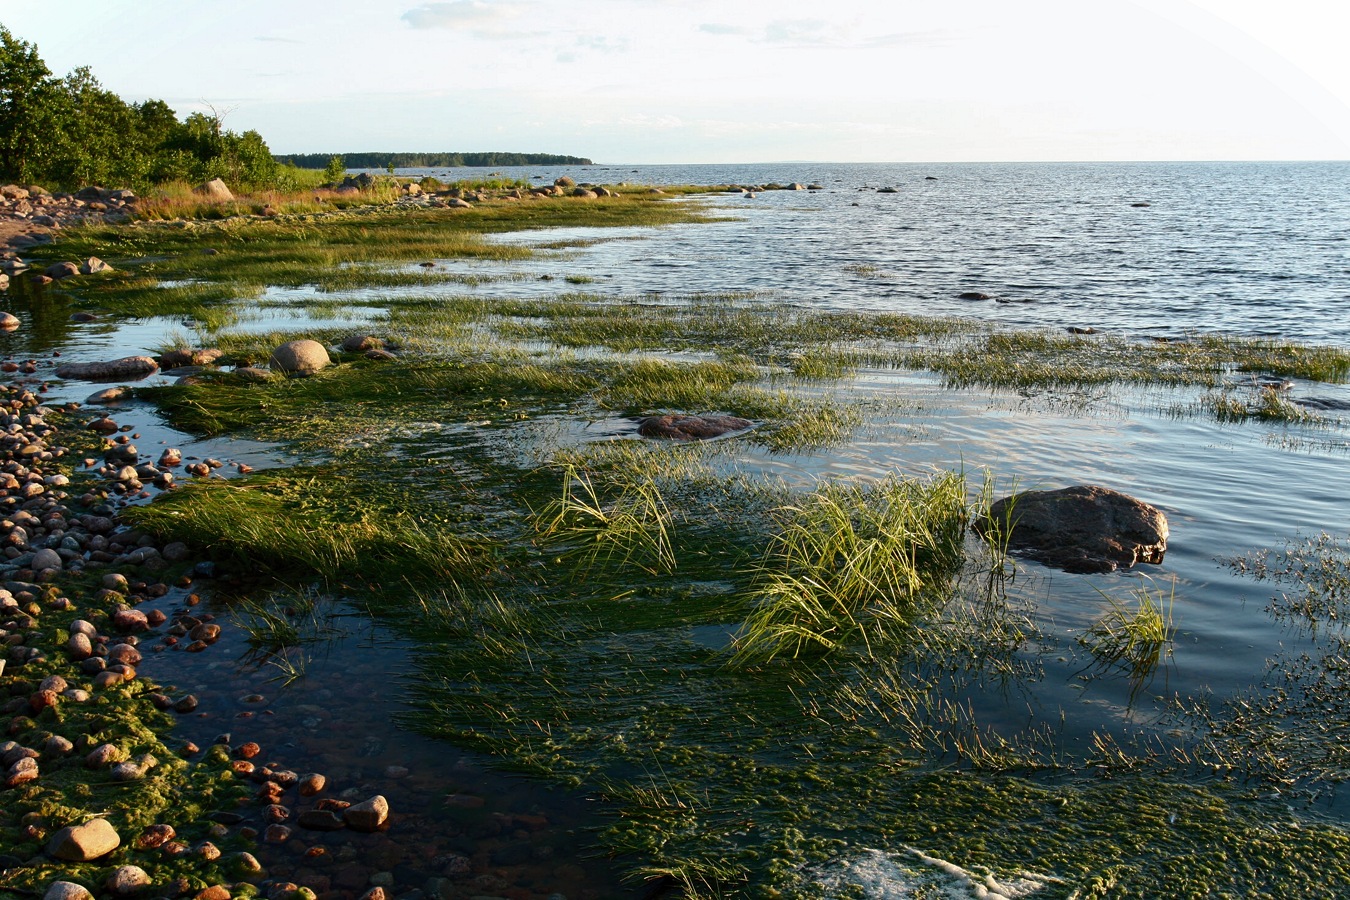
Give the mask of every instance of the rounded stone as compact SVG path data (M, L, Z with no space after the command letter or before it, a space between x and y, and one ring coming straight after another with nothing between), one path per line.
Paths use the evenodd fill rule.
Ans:
M126 865L118 868L107 878L106 885L108 890L116 896L123 897L132 896L150 886L152 878L141 868L134 865Z
M50 885L44 895L43 900L93 900L93 896L88 889L76 883L65 881L56 881Z
M269 362L272 369L288 375L299 376L310 376L331 363L327 349L319 342L312 340L295 340L281 345L272 352Z

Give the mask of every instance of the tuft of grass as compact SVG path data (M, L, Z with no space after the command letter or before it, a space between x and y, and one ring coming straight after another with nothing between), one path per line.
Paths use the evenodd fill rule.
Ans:
M948 474L924 481L889 478L870 486L827 484L795 505L779 510L784 524L758 568L753 607L734 643L734 661L740 664L762 663L781 657L816 656L862 645L864 655L873 654L872 642L897 626L902 630L910 623L922 596L945 583L960 568L967 517L964 477Z
M1156 598L1145 586L1139 589L1132 605L1098 590L1109 601L1110 609L1080 636L1079 640L1103 666L1123 668L1134 683L1141 683L1152 676L1170 650L1175 632L1172 615L1175 597L1175 584L1165 601L1160 593Z
M567 464L564 468L561 496L547 505L536 517L536 530L553 552L578 558L587 569L596 564L635 563L652 574L667 574L675 569L676 561L671 538L672 517L655 483L650 480L630 481L612 502L603 501L587 473Z

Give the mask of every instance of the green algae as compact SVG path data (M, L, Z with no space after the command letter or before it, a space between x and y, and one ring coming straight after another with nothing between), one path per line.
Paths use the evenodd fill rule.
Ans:
M1025 604L1002 591L1008 560L984 540L949 538L939 563L916 568L913 591L856 590L842 609L867 628L828 628L829 654L772 653L732 660L775 577L803 577L781 550L793 520L774 511L811 506L811 494L739 472L734 448L752 443L776 453L846 440L875 410L829 392L864 368L934 371L952 386L1031 391L1142 385L1225 388L1238 370L1340 381L1346 355L1333 349L1220 339L1157 342L995 329L978 323L891 315L808 313L744 294L618 299L576 293L538 300L420 297L376 298L404 358L384 365L349 360L313 378L248 385L226 378L145 392L175 425L200 434L256 434L323 461L227 485L205 481L132 514L141 526L288 574L368 584L363 603L422 642L411 724L551 782L582 787L616 811L598 839L640 878L680 886L688 896L820 896L818 873L867 847L902 853L917 847L972 870L1046 872L1045 897L1269 896L1350 890L1345 828L1322 820L1306 800L1343 777L1344 755L1326 750L1325 700L1343 695L1344 647L1278 665L1254 694L1174 706L1177 732L1137 743L1099 734L1090 749L1076 748L1050 723L1021 728L992 712L1042 679L1040 656L1065 650ZM389 229L373 219L304 224L305 241L344 245L338 256L241 227L208 233L240 259L240 285L304 283L302 268L358 253L342 288L381 285L378 266L442 252L472 256L480 245ZM719 409L762 421L747 437L679 449L617 440L583 447L552 447L534 425ZM503 210L464 221L472 233L575 222L562 202L529 219ZM230 352L259 359L288 334L220 336ZM177 271L230 284L226 260L197 267L185 242ZM955 512L951 493L931 512L953 530L974 511ZM882 511L858 491L849 516ZM1293 809L1268 792L1298 786ZM866 588L886 587L883 571L868 573ZM397 252L379 241L408 236ZM918 559L924 541L902 543Z

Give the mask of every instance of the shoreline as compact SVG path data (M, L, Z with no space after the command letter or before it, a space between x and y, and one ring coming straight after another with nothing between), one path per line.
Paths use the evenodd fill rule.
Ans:
M754 409L743 421L755 421L758 427L731 442L714 442L705 453L714 462L719 450L736 451L743 457L762 455L765 468L792 463L793 455L807 453L804 447L827 461L840 455L827 449L850 440L855 428L885 428L902 456L902 430L907 420L923 420L911 409L906 415L886 413L863 397L834 402L834 405L807 406L795 400L773 406L767 393L755 393L766 380L771 387L798 379L802 395L811 396L818 386L876 380L878 396L884 396L887 365L896 365L900 373L893 380L903 384L904 366L914 360L928 361L923 371L946 374L942 377L931 376L935 396L966 378L971 385L1001 391L1010 398L1020 394L1029 406L1045 382L1036 380L1054 377L1055 369L1022 364L1047 358L1061 361L1070 352L1088 360L1107 356L1120 342L1109 337L953 329L939 332L937 321L861 316L841 317L781 314L765 306L753 323L748 309L739 320L725 312L741 313L732 298L725 302L726 309L698 303L641 309L642 315L630 315L637 307L593 297L586 301L501 301L501 317L490 320L501 336L557 347L613 347L631 353L630 342L651 355L725 345L743 348L744 359L706 359L698 356L680 360L680 365L627 360L597 355L577 359L556 351L551 356L514 357L500 350L502 362L482 358L496 347L472 333L465 344L453 343L427 312L431 306L410 303L402 309L397 298L387 300L392 324L384 333L401 338L388 343L387 358L369 359L332 350L334 364L311 378L240 385L230 373L189 375L201 382L171 388L156 388L141 395L180 429L216 434L269 434L296 446L308 446L307 455L322 459L326 452L338 461L325 464L283 466L274 476L261 473L247 481L264 500L295 496L298 489L318 524L306 525L309 534L300 545L287 545L309 555L305 558L324 559L323 537L363 533L353 525L381 526L374 541L365 539L341 552L353 558L326 576L331 582L369 585L370 595L362 594L362 602L371 604L370 612L435 654L448 673L446 686L465 681L467 675L454 667L471 664L480 672L510 661L513 636L528 639L530 668L517 675L508 666L498 691L490 685L475 689L474 696L460 695L420 680L438 668L422 670L417 681L418 709L425 711L429 690L432 702L462 703L454 708L459 717L445 721L422 719L418 724L461 745L501 752L504 764L517 763L561 784L581 783L612 801L629 801L640 815L636 826L620 832L617 843L636 840L645 827L660 835L662 810L641 805L653 799L633 786L602 779L596 783L578 775L575 765L596 765L592 752L617 754L617 765L642 765L613 735L638 737L656 744L673 741L681 754L705 752L702 747L683 747L680 735L664 734L668 726L658 715L654 720L639 705L626 714L635 718L606 724L610 711L590 707L583 672L578 672L573 705L559 711L555 720L547 707L555 698L530 694L529 672L537 665L562 675L567 684L573 659L596 659L596 665L621 666L622 663L611 658L609 644L600 635L589 636L593 617L603 617L613 627L614 640L634 641L641 649L636 655L651 654L667 661L663 672L691 664L711 666L706 683L721 691L754 674L729 671L718 666L715 646L698 643L712 638L698 637L681 654L669 657L665 643L649 643L655 633L667 633L672 642L689 642L679 622L656 621L648 624L664 631L643 630L644 618L677 599L700 610L693 619L697 636L701 629L735 618L740 607L721 612L713 605L721 592L736 603L744 602L729 588L698 590L698 583L687 594L671 593L672 588L627 563L631 557L644 565L659 566L659 560L645 562L640 544L627 556L597 557L586 563L563 546L555 554L553 542L507 526L505 545L516 555L509 557L521 580L503 578L498 558L489 556L484 576L478 570L454 568L462 564L449 556L460 551L477 552L470 541L461 546L449 543L419 549L430 556L413 558L431 572L449 572L452 583L465 584L465 570L475 577L492 578L497 590L504 592L523 585L522 595L495 607L485 602L481 618L466 617L465 596L419 594L411 581L380 584L380 576L390 567L390 548L382 543L424 534L416 529L400 532L400 527L417 524L418 518L402 518L404 503L425 515L437 515L439 510L421 506L417 494L381 494L383 482L398 487L402 478L420 489L424 484L444 489L437 472L450 472L456 496L464 499L464 509L486 504L488 498L502 502L501 510L513 510L522 490L532 490L525 497L539 510L554 488L549 482L557 471L535 461L534 466L521 465L520 475L494 455L495 440L534 434L530 422L542 419L538 433L548 435L548 421L569 422L569 416L593 415L591 402L600 410L604 428L613 428L620 437L624 421L643 409L675 406L670 397L691 398L681 403L738 414ZM1076 370L1076 376L1095 391L1137 383L1146 390L1151 385L1172 385L1184 396L1228 389L1222 380L1235 357L1257 372L1278 372L1282 367L1303 366L1298 377L1316 384L1317 375L1333 380L1339 364L1334 353L1319 362L1297 345L1200 339L1180 347L1163 344L1148 350L1159 364L1157 372L1142 368L1134 375L1126 362ZM554 466L574 465L600 492L635 483L701 487L721 483L696 470L705 452L690 446L681 455L690 468L664 472L659 468L674 461L658 448L637 441L570 447L564 435L553 434L554 442L544 446L554 456L546 460ZM570 759L566 743L549 755L526 755L534 739L527 717L493 733L483 724L492 720L475 714L471 704L481 702L489 707L510 709L510 704L519 703L523 715L553 723L559 734L568 734L570 717L577 716L584 722L594 715L598 724L570 733L568 740L576 740L576 760ZM210 522L188 523L207 526L197 534L197 542L240 553L261 563L285 561L289 549L276 551L277 542L293 538L287 529L270 536L263 533L239 534L239 528L226 528L213 536ZM985 801L993 816L1001 814L1015 817L1016 804L1008 801L1020 791L1037 797L1036 791L1051 789L1034 781L1013 781L1010 789L982 767L993 763L974 754L979 748L961 743L963 734L954 737L958 754L971 754L976 761L967 772L966 788L990 782L992 793ZM1184 412L1186 421L1198 423L1196 431L1201 434L1216 434L1219 427L1241 427L1241 423L1276 423L1273 427L1303 428L1315 434L1317 428L1338 428L1335 424L1309 424L1277 404L1273 411L1287 419L1264 419L1260 408L1245 407L1237 426L1202 407ZM530 604L530 591L568 583L579 584L601 574L598 590L630 591L634 584L649 598L670 598L630 605L612 602L628 594L549 598L552 602L545 609ZM736 516L741 503L747 510L759 509L753 495L741 496L733 482L720 489L727 491L718 504L729 504L716 533L724 535L739 528L747 545L763 539L754 526L773 522L767 513L760 517ZM547 624L549 614L581 616L571 620L570 634L581 635L584 641L572 645L545 646L531 635L553 632ZM263 359L275 336L237 339L225 348L235 358ZM410 456L405 440L417 440L417 433L389 432L390 422L441 423L428 429L431 442ZM228 492L213 490L214 478L197 485L178 499L204 502L227 498ZM692 855L674 860L697 866L706 860L706 847L698 842L719 833L689 832L680 835L693 841ZM445 301L445 316L485 316L488 302L472 305L468 301ZM1077 784L1064 791L1057 801L1077 806L1103 792ZM652 676L640 669L612 671L606 676L627 689ZM857 472L886 462L886 454L874 461L851 449L849 458L835 461ZM928 336L935 346L927 356L887 355L914 352L898 346L907 337L912 342ZM703 506L680 507L679 528L693 531L710 527L690 512ZM1047 758L1021 747L1009 751L1031 769L1047 764ZM768 766L743 773L747 778L792 778L791 766L776 775L776 768ZM718 777L698 768L695 780L680 782L681 790L698 790L701 783L718 783ZM386 449L403 448L400 459L378 454L383 433L403 435ZM702 583L725 584L742 573L711 568ZM425 616L419 618L398 610L398 595L424 605ZM1197 786L1191 815L1202 815L1205 797L1230 797L1228 792L1205 793ZM940 425L943 431L959 426L979 432L983 422L962 423L968 412ZM370 443L377 453L371 459L347 443L353 434ZM973 856L945 856L970 871L971 860L992 859L975 848ZM437 405L403 405L409 392L436 398ZM105 276L88 284L93 296L117 283ZM698 877L735 879L735 874L710 869L700 876L696 867L691 870ZM811 670L800 666L783 667L783 674L805 679ZM648 847L628 845L638 855L661 861L662 856ZM877 334L896 336L859 346L844 343L861 335L872 341ZM829 428L805 433L801 426L817 417ZM744 718L735 705L718 704L722 716ZM767 749L778 736L747 732ZM967 361L988 357L984 370L965 367ZM665 808L666 815L696 815L684 807ZM172 534L171 519L163 517L155 529ZM429 342L407 323L415 322L437 341ZM246 253L229 262L230 266L252 265ZM523 485L498 486L492 479L514 478ZM727 766L740 767L744 754L728 756ZM454 535L455 524L438 517L447 535ZM748 342L752 337L772 335L763 347ZM607 734L606 744L592 745L592 734ZM1071 781L1082 774L1070 764L1065 774ZM1165 842L1176 837L1163 831L1151 839ZM395 228L400 223L374 221L373 227ZM1267 389L1253 378L1254 397ZM1138 801L1126 790L1116 802ZM1131 759L1118 763L1121 773L1130 771ZM1091 473L1098 467L1078 460L1077 465ZM1140 357L1148 345L1128 345ZM808 847L807 860L826 848ZM785 351L781 342L790 335L793 350ZM1166 429L1154 429L1158 440L1166 440ZM689 559L690 545L682 545L680 556ZM1060 389L1049 381L1051 402ZM213 512L206 505L187 516ZM1134 760L1135 765L1154 766L1156 761ZM1168 791L1176 791L1178 783L1164 780ZM1072 576L1059 589L1079 584ZM861 738L845 727L845 739ZM1261 810L1243 813L1259 821ZM1184 359L1190 368L1169 368ZM1061 389L1072 398L1073 382ZM143 520L148 511L140 507L135 515ZM1175 509L1194 518L1184 504ZM350 481L333 483L339 472ZM343 225L335 222L334 234L340 236ZM172 503L157 512L171 515ZM524 520L531 514L523 510L515 518ZM1076 629L1089 624L1070 619ZM837 657L852 667L851 656ZM924 699L905 695L905 703ZM734 809L739 797L726 798ZM1018 613L1016 606L1004 611L1004 615ZM755 800L778 796L770 791ZM963 348L986 348L981 354ZM446 635L432 629L449 627ZM396 802L394 817L403 813ZM934 452L935 461L940 464L942 455ZM783 797L780 802L791 803L793 798ZM1081 659L1071 650L1059 650Z

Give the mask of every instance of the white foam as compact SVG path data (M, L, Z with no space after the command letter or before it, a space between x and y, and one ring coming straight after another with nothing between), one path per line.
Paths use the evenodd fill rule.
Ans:
M915 896L921 890L929 897L935 889L946 900L1017 900L1033 896L1049 883L1059 883L1055 877L1022 872L1001 879L991 873L979 874L913 848L906 847L904 856L867 848L851 860L840 860L818 873L817 882L831 897L848 888L852 897L860 887L866 900L906 900Z

